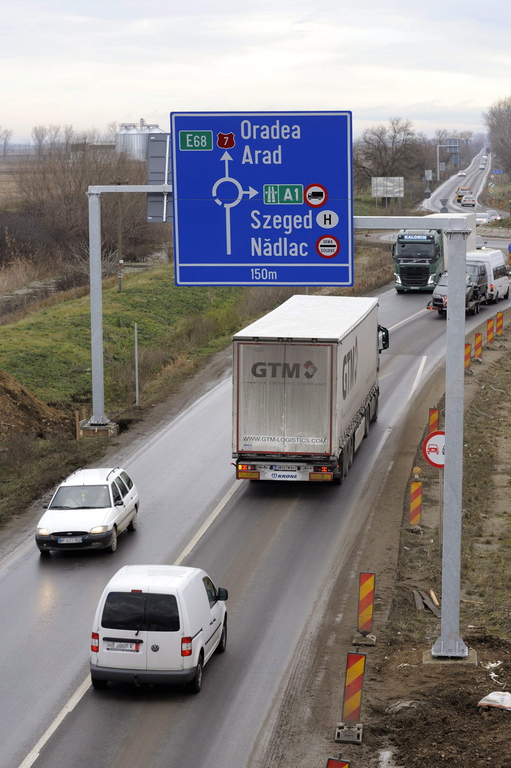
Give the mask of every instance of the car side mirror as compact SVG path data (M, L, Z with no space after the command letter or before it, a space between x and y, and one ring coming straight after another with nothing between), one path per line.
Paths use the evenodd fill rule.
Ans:
M124 503L122 499L119 499L115 501L114 506L124 506Z
M228 599L228 590L222 587L219 587L217 591L217 596L218 600L220 600L224 601Z
M49 506L49 504L47 503L43 503L42 506L43 509L47 509Z

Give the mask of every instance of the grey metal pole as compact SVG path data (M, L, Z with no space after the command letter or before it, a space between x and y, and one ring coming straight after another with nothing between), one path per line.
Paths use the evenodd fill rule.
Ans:
M469 231L455 228L457 222L452 222L450 231L446 232L448 240L448 288L446 350L445 440L444 495L442 549L442 589L441 634L432 647L432 656L439 657L467 658L468 650L459 633L461 565L462 497L463 445L464 359L466 282L466 241Z
M138 325L136 322L134 325L134 343L135 365L135 379L136 395L136 399L135 403L138 407L139 403L139 383L138 360Z
M92 414L89 425L101 425L108 424L109 420L104 413L104 382L103 349L102 298L101 253L101 230L100 193L88 191L87 195L89 200L89 248L90 270L90 298L91 320L91 353L92 375Z

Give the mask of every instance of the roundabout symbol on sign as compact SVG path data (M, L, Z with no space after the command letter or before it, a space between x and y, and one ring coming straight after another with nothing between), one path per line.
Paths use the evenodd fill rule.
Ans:
M317 241L316 246L316 250L319 255L324 258L329 259L335 257L339 253L340 249L340 242L336 237L332 236L323 236Z

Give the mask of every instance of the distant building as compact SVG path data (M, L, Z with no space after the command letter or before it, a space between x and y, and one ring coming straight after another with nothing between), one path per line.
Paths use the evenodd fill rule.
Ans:
M142 117L139 123L122 123L119 130L116 134L116 140L115 144L117 153L123 152L130 156L131 158L144 161L147 159L148 136L151 133L165 133L158 125L146 123Z

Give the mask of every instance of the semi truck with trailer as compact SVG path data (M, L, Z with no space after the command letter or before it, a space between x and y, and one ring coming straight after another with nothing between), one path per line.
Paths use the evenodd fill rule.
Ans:
M432 292L441 274L447 269L446 256L446 237L442 230L430 229L401 229L397 235L396 242L392 244L391 250L394 263L394 283L397 293L414 292Z
M274 310L237 333L233 337L233 422L232 451L237 479L342 483L354 459L354 455L378 414L379 383L378 379L380 351L389 347L389 332L378 322L378 300L373 298L295 295Z

